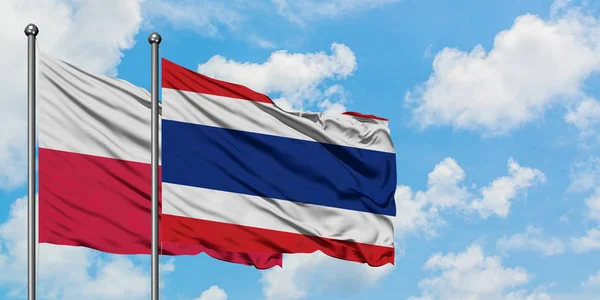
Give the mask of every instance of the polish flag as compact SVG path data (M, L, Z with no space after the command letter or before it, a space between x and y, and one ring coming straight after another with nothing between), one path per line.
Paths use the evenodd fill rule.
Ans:
M44 53L40 53L38 83L39 173L39 242L61 245L81 246L113 254L151 254L151 151L151 130L150 92L123 80L88 73ZM206 244L184 244L160 241L159 253L163 255L194 255L204 252L214 258L229 262L254 266L260 270L282 265L282 254L276 253L223 251ZM162 230L158 230L162 241ZM159 188L159 200L162 193Z

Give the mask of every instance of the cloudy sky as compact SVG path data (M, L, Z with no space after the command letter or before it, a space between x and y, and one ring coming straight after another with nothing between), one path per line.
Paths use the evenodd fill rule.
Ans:
M396 266L374 268L330 258L320 254L284 256L284 267L265 271L215 260L205 255L161 259L161 299L192 300L257 299L493 299L600 299L600 42L600 5L597 1L529 0L448 1L444 0L269 0L261 1L173 0L3 0L0 5L0 103L3 113L0 124L0 299L21 299L26 297L26 40L22 30L29 21L39 25L39 48L86 70L119 77L149 89L150 53L147 37L153 30L162 34L161 56L210 76L246 85L269 95L285 108L336 113L348 110L388 117L397 156ZM148 299L150 287L149 257L105 255L91 249L40 245L39 292L43 299Z

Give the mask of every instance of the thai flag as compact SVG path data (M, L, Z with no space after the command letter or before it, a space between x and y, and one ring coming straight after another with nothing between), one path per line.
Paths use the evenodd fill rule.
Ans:
M277 107L269 97L243 86L214 79L184 68L168 60L162 59L162 159L163 239L177 243L202 244L229 251L246 252L308 253L320 250L331 257L378 266L394 262L393 221L396 211L394 196L396 185L396 169L395 154L386 119L351 112L340 116L330 116L318 113L288 112Z

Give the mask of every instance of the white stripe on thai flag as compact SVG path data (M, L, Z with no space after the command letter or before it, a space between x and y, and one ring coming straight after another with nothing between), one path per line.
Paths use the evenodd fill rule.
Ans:
M218 248L233 251L279 251L285 253L307 253L319 250L330 256L380 266L394 261L392 218L395 214L394 192L396 184L395 155L385 119L355 113L334 117L313 113L292 113L281 110L266 96L242 86L209 78L163 59L163 116L162 125L163 233L165 239L182 243L206 243Z

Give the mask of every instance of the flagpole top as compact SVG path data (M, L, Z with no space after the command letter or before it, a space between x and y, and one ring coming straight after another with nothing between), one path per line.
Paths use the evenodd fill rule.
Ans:
M26 26L24 31L26 36L31 36L29 35L37 36L38 32L39 34L39 30L38 28L35 24L31 23Z
M151 33L148 39L149 43L152 44L161 44L159 43L163 40L162 39L159 33L154 32L152 33Z

